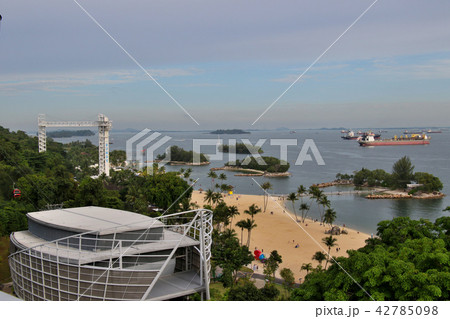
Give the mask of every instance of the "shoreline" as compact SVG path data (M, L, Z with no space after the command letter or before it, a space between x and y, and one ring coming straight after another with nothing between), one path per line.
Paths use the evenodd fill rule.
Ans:
M268 202L266 211L253 216L257 227L252 230L249 250L253 252L256 248L268 256L272 250L277 250L282 257L283 261L277 271L277 279L282 277L278 274L282 268L288 268L293 271L296 283L306 275L306 271L300 269L303 263L311 263L314 268L319 263L311 258L316 251L327 251L327 247L322 242L322 238L330 235L325 233L330 227L319 223L309 218L305 219L305 223L295 223L295 216L285 205L283 198L279 196L272 196ZM224 201L229 205L237 205L240 215L233 218L231 228L235 230L239 240L246 244L247 240L247 232L235 226L237 221L251 217L243 212L251 205L255 204L262 209L263 203L263 195L232 194L224 196ZM370 235L352 228L344 227L348 234L335 235L339 250L332 248L330 252L332 257L348 256L346 251L350 249L358 249L365 246L365 241ZM204 202L204 193L194 189L191 200L202 207ZM255 259L249 267L259 274L263 274L263 264ZM326 265L324 260L322 266Z
M211 168L211 171L216 171L221 170L230 171L243 172L241 173L236 174L233 176L254 176L275 177L287 177L291 176L291 173L287 172L272 173L254 169L241 168L230 166L225 166L221 167Z

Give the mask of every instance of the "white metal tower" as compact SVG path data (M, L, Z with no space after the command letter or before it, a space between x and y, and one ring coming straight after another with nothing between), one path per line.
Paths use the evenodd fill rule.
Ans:
M112 122L103 114L99 114L98 121L54 121L52 122L46 121L44 113L38 116L38 129L39 151L40 153L46 151L46 127L98 127L99 137L99 175L104 174L109 177L110 166L109 163L109 132L112 126Z

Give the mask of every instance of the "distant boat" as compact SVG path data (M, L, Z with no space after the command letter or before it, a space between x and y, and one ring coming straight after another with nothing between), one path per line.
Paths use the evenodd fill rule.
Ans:
M290 134L293 134L297 132L293 130L294 131L290 131Z
M381 136L381 134L374 134L371 132L364 132L364 133L360 131L356 134L352 131L349 131L347 135L341 136L342 139L349 140L358 140L365 136L369 134L372 134L375 139L379 139Z
M410 131L406 130L402 133L407 134L423 134L424 131L422 130Z
M359 138L360 136L355 134L351 129L346 135L340 137L343 139L348 140L355 140Z
M440 130L434 130L434 131L430 129L425 132L430 133L442 133L442 131Z

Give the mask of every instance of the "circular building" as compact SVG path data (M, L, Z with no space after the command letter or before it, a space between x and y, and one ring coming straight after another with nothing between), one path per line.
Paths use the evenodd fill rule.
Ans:
M29 230L11 233L11 251L9 262L14 289L17 296L24 300L169 300L199 293L209 299L209 279L211 250L212 212L205 210L197 210L167 215L157 218L153 218L131 212L101 207L81 207L27 213Z

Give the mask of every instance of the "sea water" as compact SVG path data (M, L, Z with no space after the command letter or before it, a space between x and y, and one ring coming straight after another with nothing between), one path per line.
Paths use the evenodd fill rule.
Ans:
M307 189L310 185L334 180L337 173L351 173L364 167L370 169L383 169L391 173L393 164L403 156L408 156L415 167L415 172L427 172L439 177L444 185L443 193L450 193L450 131L431 135L431 145L360 147L356 141L341 139L341 132L334 130L297 130L296 132L282 131L253 131L249 134L235 135L215 135L204 132L160 132L172 139L163 146L157 154L162 154L168 145L176 145L187 150L193 150L193 139L206 139L221 140L227 145L232 138L237 140L248 139L253 144L262 139L266 140L262 146L264 156L272 156L280 158L280 146L271 144L270 139L284 139L297 140L296 146L287 146L287 159L290 164L290 177L269 178L265 177L237 177L235 172L219 171L227 176L225 183L232 185L235 193L250 194L264 194L258 185L267 181L272 184L272 189L268 191L273 194L286 194L296 191L299 185L304 185ZM336 224L351 227L369 233L375 233L379 221L401 216L407 216L414 219L424 218L432 221L442 216L449 216L449 212L443 212L444 207L450 206L450 198L419 200L408 199L400 200L368 200L362 195L334 195L329 197L332 206L337 212ZM214 161L209 166L191 167L193 171L190 177L194 180L199 179L194 189L207 189L211 187L211 179L207 177L210 168L223 166L229 159L228 154L223 154L222 160ZM294 165L306 138L313 140L319 151L326 165L319 165L310 151L312 161L306 161L301 165ZM110 146L111 150L126 150L126 142L135 133L122 133L112 130L111 136L115 143ZM403 128L382 133L382 137L387 138L403 135ZM201 152L212 155L216 152L214 145L201 147ZM317 206L313 202L308 216L318 218ZM324 192L352 190L351 187L325 188ZM167 171L179 170L181 166L166 166ZM77 138L55 139L57 141L66 143ZM97 137L88 137L94 144L98 145ZM292 203L286 202L286 207L292 211ZM247 155L237 155L240 160ZM222 182L216 179L213 184ZM309 199L305 197L305 202L310 203ZM297 209L301 202L297 200ZM87 138L78 138L83 141Z

